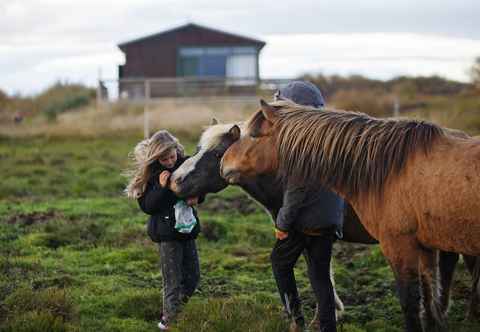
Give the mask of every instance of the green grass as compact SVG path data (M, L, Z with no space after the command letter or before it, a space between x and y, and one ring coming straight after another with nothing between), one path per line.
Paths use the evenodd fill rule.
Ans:
M136 204L121 195L126 180L120 174L127 165L127 154L141 137L133 135L96 138L58 138L0 139L0 171L3 176L0 186L0 331L157 331L156 323L160 315L162 303L162 279L158 264L159 257L156 245L149 240L145 230L146 215L140 212ZM274 241L271 223L264 211L237 188L231 187L221 193L209 196L199 211L204 230L198 241L202 274L199 290L185 308L174 331L284 331L288 327L283 318L269 262L270 251ZM396 297L392 274L378 248L374 246L351 245L339 242L335 246L335 265L337 289L346 306L346 312L340 324L340 331L401 331L402 318ZM462 266L457 274L450 320L452 331L478 331L480 325L468 325L463 320L470 279ZM305 263L302 258L295 270L307 317L311 319L315 302L308 282ZM192 151L195 142L185 141L188 150Z

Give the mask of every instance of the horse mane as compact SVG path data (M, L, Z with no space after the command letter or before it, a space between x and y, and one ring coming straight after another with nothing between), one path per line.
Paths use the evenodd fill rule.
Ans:
M245 130L250 136L255 137L259 136L259 132L264 119L265 119L261 111L256 111L245 123ZM309 106L300 105L293 102L289 100L282 100L271 102L268 104L273 107L279 111L283 108L287 108L291 111L302 110L325 110L325 108L316 108Z
M199 146L207 151L213 149L217 146L222 142L223 135L227 133L234 125L238 125L241 129L241 133L243 132L242 127L243 129L243 122L238 122L240 123L218 124L212 125L208 127L203 131L199 140Z
M282 177L299 185L311 186L320 183L326 186L340 189L349 197L362 193L373 193L380 197L386 181L390 176L399 174L404 168L407 162L416 152L421 151L427 154L436 140L447 135L441 127L427 122L402 119L377 119L362 113L330 110L320 111L287 102L278 112L277 133L277 143L279 162L279 172ZM257 124L260 118L256 118ZM249 121L248 126L252 125Z

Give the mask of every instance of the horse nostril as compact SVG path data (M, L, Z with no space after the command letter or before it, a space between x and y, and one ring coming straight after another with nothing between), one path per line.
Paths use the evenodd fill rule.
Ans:
M238 179L238 173L234 170L229 169L223 170L222 168L221 173L221 175L224 180L231 184L235 184Z
M176 178L175 181L175 182L177 185L182 183L184 180L184 178L180 176Z

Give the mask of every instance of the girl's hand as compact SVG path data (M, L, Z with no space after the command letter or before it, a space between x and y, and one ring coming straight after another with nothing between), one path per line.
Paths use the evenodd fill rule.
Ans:
M165 187L167 184L171 174L169 171L165 170L166 171L161 172L159 176L159 183L161 187Z
M198 197L190 197L189 199L188 197L186 201L187 205L191 206L199 204L198 203Z
M283 240L287 238L288 236L288 232L280 231L282 230L275 229L275 237L279 240Z

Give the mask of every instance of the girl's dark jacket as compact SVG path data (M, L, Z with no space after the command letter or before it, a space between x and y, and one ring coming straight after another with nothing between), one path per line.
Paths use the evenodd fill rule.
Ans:
M165 170L172 172L180 166L188 157L179 157L173 169L164 168L157 160L152 166L152 171L144 193L138 200L141 210L150 216L147 227L148 234L154 242L195 239L198 235L200 231L199 219L195 208L193 210L198 222L192 231L187 234L181 233L175 230L175 213L174 206L179 199L171 190L160 186L159 181L159 174ZM199 197L199 204L203 201L204 197Z

